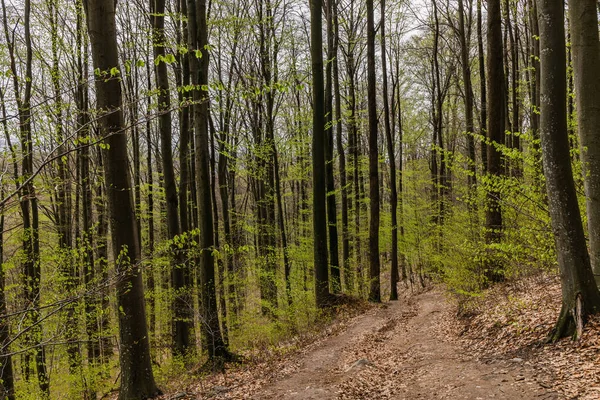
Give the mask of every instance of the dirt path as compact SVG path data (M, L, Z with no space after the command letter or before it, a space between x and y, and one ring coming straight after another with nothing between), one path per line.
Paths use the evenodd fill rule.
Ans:
M295 371L280 377L253 395L253 399L476 399L559 399L557 395L548 391L537 382L533 368L521 359L482 361L476 360L452 338L443 332L444 316L450 307L441 293L437 291L429 291L409 300L398 301L374 310L360 317L342 333L326 340L297 361L299 367Z

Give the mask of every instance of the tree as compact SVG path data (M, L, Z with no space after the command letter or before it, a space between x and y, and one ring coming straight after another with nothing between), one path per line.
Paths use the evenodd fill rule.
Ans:
M199 286L201 306L201 329L203 341L203 347L207 349L210 362L229 360L231 356L222 338L217 305L215 279L214 236L213 214L210 180L210 159L208 125L209 119L207 86L208 82L208 66L209 61L206 4L205 0L188 0L188 18L190 71L192 78L192 84L196 87L193 92L193 120L195 132L195 165L198 212L198 218L200 225L200 251Z
M379 161L378 154L378 140L376 86L375 53L375 34L373 0L366 0L367 18L367 101L368 115L369 143L369 188L370 204L369 247L369 275L370 283L369 300L376 302L381 302L380 287L379 231L380 215L379 170L378 165Z
M97 101L97 108L103 112L100 122L100 132L106 146L103 152L105 179L114 258L119 278L117 286L117 303L119 308L121 384L118 398L122 400L150 398L159 393L152 371L148 334L145 311L142 275L140 267L140 245L132 196L127 149L127 139L123 116L121 90L118 67L118 58L114 0L85 0L85 7L94 67L97 72L95 80Z
M170 88L166 61L165 56L166 38L164 24L165 0L151 0L154 57L157 61L155 69L156 86L158 90L159 127L161 142L161 155L163 170L163 183L165 192L167 209L167 230L168 238L172 240L181 233L178 211L178 199L172 151L172 128ZM174 327L173 337L174 345L174 352L183 355L190 345L189 333L190 325L188 306L185 300L186 283L185 270L182 253L176 246L172 246L171 262L173 289L175 293L173 304L174 319L173 323Z
M339 53L339 31L338 2L332 0L333 35L332 58L331 62L332 64L333 81L335 96L335 101L336 141L339 163L341 194L341 212L342 234L342 269L344 272L344 287L347 292L351 292L354 287L354 279L352 269L350 265L350 246L348 213L349 205L347 183L348 179L346 165L346 156L343 144L342 133L343 118L342 114L339 63L338 57Z
M325 177L325 116L323 112L325 108L322 45L322 0L311 0L310 4L311 8L311 55L313 82L313 118L312 155L313 177L313 224L315 284L316 302L318 307L322 308L327 306L329 302L329 278L327 248L326 182Z
M398 221L397 217L398 201L398 196L396 170L396 159L390 119L391 119L388 90L387 64L385 26L385 0L381 0L381 20L380 24L381 34L381 59L383 78L384 123L390 173L390 181L391 199L390 197L392 230L391 241L391 259L390 300L398 300L397 284L399 280L398 253ZM392 97L396 94L392 92Z
M474 135L473 100L473 91L471 75L470 60L467 32L465 20L464 0L458 0L458 14L459 21L458 34L460 42L460 56L462 67L462 71L464 90L465 123L467 139L467 151L469 159L469 183L472 187L476 185L476 160Z
M0 397L10 400L15 400L14 385L14 379L12 362L12 358L9 347L10 343L10 328L7 318L0 318ZM5 224L4 203L0 207L0 316L7 315L6 298L6 291L5 276L3 264L4 260L4 232ZM4 198L4 182L0 182L0 197ZM2 105L2 118L5 119L6 114ZM0 90L0 101L3 105L3 99ZM6 130L6 125L3 126Z
M338 245L337 208L335 190L333 152L334 138L333 101L333 61L335 57L334 36L334 19L333 12L335 0L326 0L327 60L326 67L325 100L326 128L325 151L325 159L327 194L327 208L329 243L329 256L332 292L337 294L341 289L341 278Z
M503 144L505 117L504 92L504 74L502 52L502 45L501 12L500 0L488 0L487 33L487 119L488 124L487 133L489 141L487 147L487 170L489 177L486 206L486 238L489 243L496 243L500 241L502 234L502 214L500 202L500 192L498 188L498 180L502 173L501 154L497 146ZM501 280L503 275L500 271L500 267L495 260L486 260L486 277L493 282Z
M553 341L569 335L580 336L587 316L600 312L600 293L595 283L586 246L569 154L566 111L566 59L564 21L564 3L560 0L537 0L537 6L540 35L541 73L541 118L540 125L543 159L550 213L562 283L562 307L557 323L549 338Z
M577 107L577 124L581 149L581 159L583 164L591 265L595 276L596 282L600 285L600 131L600 98L598 94L600 90L600 76L597 72L600 68L600 42L598 32L598 15L596 11L596 2L592 0L581 0L579 1L569 1L569 18L571 26L571 44L576 92L575 96Z

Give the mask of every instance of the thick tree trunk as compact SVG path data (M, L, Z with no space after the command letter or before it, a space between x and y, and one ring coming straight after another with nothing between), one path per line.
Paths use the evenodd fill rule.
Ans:
M600 312L600 295L594 279L587 250L570 160L566 118L566 63L564 21L564 5L562 0L537 0L540 33L541 65L541 137L544 167L550 213L562 283L562 309L557 323L549 339L556 340L569 335L580 336L582 328L587 316Z
M501 240L503 226L500 199L500 192L495 181L501 178L503 170L501 158L501 154L496 145L503 144L505 118L504 89L505 82L504 77L502 45L501 12L500 0L488 0L487 65L487 91L488 127L487 132L490 143L487 150L487 171L490 176L491 184L487 191L486 212L486 239L488 243L496 243ZM486 260L486 278L492 282L500 281L504 278L500 267L491 253Z
M317 307L323 308L328 305L330 296L327 245L326 185L325 172L325 117L324 113L325 105L323 70L323 60L321 48L322 44L322 0L311 0L310 4L311 16L311 53L313 84L313 126L312 149L313 183L313 227L314 249L315 289Z
M583 164L586 199L590 255L591 263L596 281L600 286L600 117L600 73L600 42L598 32L598 17L596 11L596 2L592 0L570 0L569 5L569 16L571 27L571 45L573 56L573 65L576 90L577 121L581 150L581 159Z
M101 72L96 78L97 107L105 112L100 121L101 134L108 146L104 153L105 159L104 168L114 255L117 271L120 278L117 284L117 302L119 309L120 343L121 385L119 399L124 400L149 398L159 393L152 372L144 299L143 281L140 266L140 250L135 213L132 196L127 149L127 138L124 129L120 81L116 79L108 79L111 69L119 66L118 60L114 0L90 1L85 1L88 29L95 69Z

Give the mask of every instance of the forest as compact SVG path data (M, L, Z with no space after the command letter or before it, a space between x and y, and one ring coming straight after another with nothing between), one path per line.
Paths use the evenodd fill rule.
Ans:
M600 307L600 69L599 2L587 0L219 0L0 0L0 399L146 399L161 395L167 382L193 371L203 377L244 361L246 351L264 352L327 321L338 306L364 300L374 304L399 300L404 292L436 284L454 300L459 314L494 286L542 275L555 277L561 284L561 308L545 331L548 343L580 338Z

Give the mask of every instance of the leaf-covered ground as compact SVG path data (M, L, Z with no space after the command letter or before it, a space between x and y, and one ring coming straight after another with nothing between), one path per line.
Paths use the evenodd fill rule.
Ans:
M498 286L487 292L484 299L478 300L470 311L471 316L459 319L451 318L449 334L453 334L459 337L464 347L472 350L478 359L483 361L501 358L515 361L534 371L534 382L558 394L560 399L600 399L600 320L597 316L590 320L581 339L575 342L567 338L555 344L545 344L545 339L551 330L560 310L561 299L560 282L557 276L538 276L508 284Z
M439 288L415 295L406 294L400 301L364 309L360 316L340 318L307 344L306 340L287 345L286 349L265 354L242 366L180 386L164 399L210 398L219 399L488 399L600 399L600 320L593 319L580 342L573 342L568 339L552 345L542 344L557 315L560 304L560 285L556 277L537 277L496 287L470 306L468 316L459 316L456 302Z

